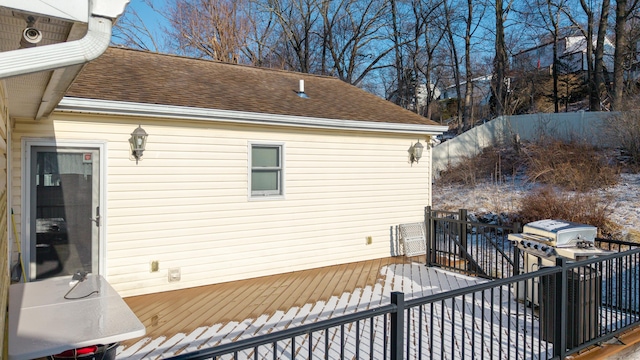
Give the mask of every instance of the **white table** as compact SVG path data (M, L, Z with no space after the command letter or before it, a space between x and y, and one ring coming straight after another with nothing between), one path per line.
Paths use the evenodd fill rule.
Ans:
M71 288L70 283L71 277L47 279L41 281L11 285L9 291L9 360L25 360L57 354L67 350L92 345L113 343L145 335L145 328L121 297L102 276L89 274L86 280L81 282L67 297L80 297L97 290L99 292L82 299L68 300L63 297Z

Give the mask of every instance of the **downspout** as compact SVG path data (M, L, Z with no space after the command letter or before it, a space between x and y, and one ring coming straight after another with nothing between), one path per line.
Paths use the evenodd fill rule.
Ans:
M106 51L110 42L113 19L107 16L97 15L94 11L88 20L88 29L86 35L79 40L51 45L0 52L0 79L4 78L76 65L83 64L96 58ZM122 7L121 14L129 0L120 0Z

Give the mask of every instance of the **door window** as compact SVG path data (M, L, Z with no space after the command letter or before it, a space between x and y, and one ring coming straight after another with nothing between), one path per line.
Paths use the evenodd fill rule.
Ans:
M31 175L30 218L35 220L30 223L30 276L31 280L70 275L78 271L98 272L99 216L99 150L95 149L32 147L31 156Z

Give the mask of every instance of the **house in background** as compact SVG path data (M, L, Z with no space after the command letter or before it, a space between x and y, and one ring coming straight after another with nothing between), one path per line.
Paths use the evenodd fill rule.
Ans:
M558 39L557 46L558 59L562 67L560 69L562 73L574 73L583 71L587 71L587 39L583 36L569 36ZM513 66L514 70L529 71L537 69L550 69L553 64L553 41L528 49L524 50L513 56ZM604 50L604 59L605 67L609 72L613 72L613 66L614 44L605 37Z
M491 85L492 75L483 75L485 76L476 77L471 80L473 88L473 100L474 104L482 106L488 105L492 94ZM457 99L456 87L455 84L444 88L440 95L440 100ZM463 99L466 95L466 81L462 81L460 84L461 96Z
M447 128L334 78L264 69L110 47L105 54L85 66L50 116L35 121L32 116L10 117L13 125L9 138L11 194L8 201L15 214L28 280L68 275L80 269L102 274L122 296L152 293L390 256L394 254L395 238L394 229L397 224L423 220L423 208L431 203L430 139ZM141 130L148 134L144 151L134 158L130 142L131 134ZM425 148L419 163L412 155L418 141Z

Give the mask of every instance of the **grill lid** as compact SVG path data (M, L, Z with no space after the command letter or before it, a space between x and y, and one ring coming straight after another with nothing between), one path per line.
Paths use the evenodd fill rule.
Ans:
M523 233L541 236L546 238L557 247L575 246L581 243L588 242L593 243L595 240L597 228L593 226L561 220L546 219L529 223L523 226Z

